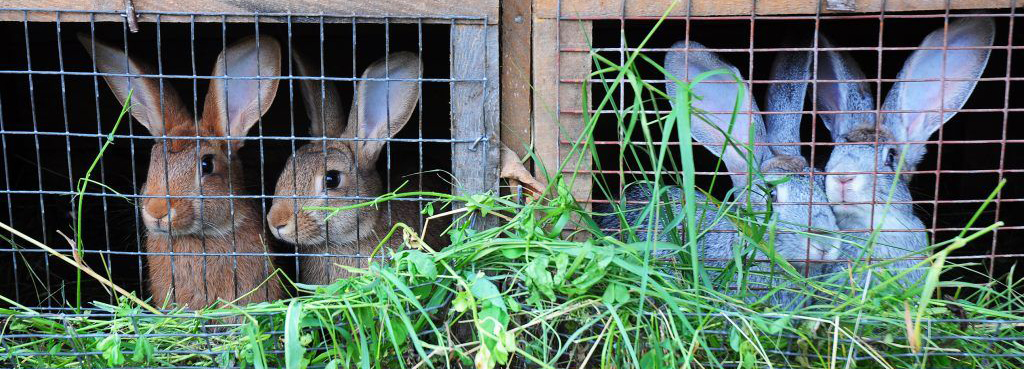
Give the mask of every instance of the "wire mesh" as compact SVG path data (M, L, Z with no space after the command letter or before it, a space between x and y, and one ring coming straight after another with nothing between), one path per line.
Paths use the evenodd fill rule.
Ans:
M753 142L753 147L797 146L813 171L789 172L813 177L835 175L896 175L896 170L866 170L829 171L825 167L836 147L864 144L857 142L838 142L830 135L825 118L843 113L866 112L878 117L911 111L882 107L887 92L898 82L947 81L959 80L941 76L923 80L897 76L906 59L917 50L991 50L987 65L977 81L976 89L963 107L934 109L956 114L928 138L892 140L890 145L925 144L928 152L917 168L904 168L898 173L913 178L909 183L910 198L867 198L855 201L841 201L829 195L827 202L792 201L773 204L867 205L879 209L888 205L910 207L922 225L872 226L878 218L857 227L840 227L840 232L849 235L870 233L878 228L880 235L925 232L934 243L946 242L964 230L972 214L1005 177L1009 184L969 230L978 230L998 220L1006 222L1001 228L950 257L966 266L972 264L988 279L1001 277L1022 256L1014 247L1023 227L1017 211L1022 195L1012 184L1021 174L1015 154L1022 138L1012 122L1021 115L1022 106L1013 97L1014 87L1020 87L1024 77L1012 61L1023 49L1014 43L1021 31L1014 23L1020 16L1016 2L1007 2L1005 9L963 11L950 9L916 12L841 13L824 11L824 0L815 14L780 15L762 13L758 1L744 3L750 14L722 16L691 13L697 2L682 2L666 16L637 14L642 5L623 2L596 10L585 2L562 0L557 5L558 34L549 36L558 43L559 86L578 90L585 83L592 100L583 104L560 93L555 104L561 117L598 117L592 141L597 157L580 171L567 165L563 175L574 171L591 175L593 179L576 197L593 204L621 203L626 186L656 174L650 165L620 154L629 147L672 145L672 154L681 143L674 135L664 143L659 141L666 132L654 132L655 142L649 142L635 129L628 138L615 117L632 104L637 89L627 81L613 90L604 90L602 77L575 72L566 66L593 55L622 64L638 52L660 63L669 52L695 56L694 48L671 46L676 41L698 42L739 70L739 77L749 85L760 111L740 107L738 116L757 115L766 120L775 114L798 113L803 115L799 142ZM816 66L810 79L799 80L809 84L807 105L797 111L765 111L766 91L770 85L784 83L769 76L773 59L783 52L811 52ZM923 49L918 43L936 29L942 37L957 20L991 18L996 25L994 45L962 47L945 45ZM874 106L869 110L827 109L818 104L824 87L837 82L862 83L874 94ZM718 158L694 141L697 187L712 190L713 197L726 198L729 184L709 188L715 175L746 173L717 168ZM864 78L832 79L817 75L828 52L847 52L868 73ZM669 81L661 71L638 61L637 72L644 82L661 87ZM561 161L571 156L568 149L576 140L571 128L561 128L557 158ZM649 123L671 111L667 100L656 104L644 101ZM813 41L805 47L794 47L785 43L796 34ZM978 280L979 274L954 272L948 278ZM610 93L615 101L602 109L593 108ZM607 197L599 190L605 183L612 190ZM829 260L789 259L793 261L824 263ZM586 44L579 44L579 29L586 34ZM826 36L834 41L830 46L817 39ZM900 9L883 1L880 9ZM910 255L911 260L922 260L930 255ZM872 183L876 191L888 182ZM886 258L873 257L872 262L886 262ZM709 229L709 233L737 231ZM622 227L606 229L618 233ZM884 158L876 158L878 168Z
M412 166L415 189L425 191L429 169L455 170L454 158L471 148L488 145L489 137L455 138L451 132L457 86L484 87L497 78L490 74L456 74L452 58L460 41L452 30L457 27L491 27L486 19L475 17L362 17L349 15L144 12L139 35L129 33L128 21L108 23L117 12L55 12L37 9L0 9L0 13L21 15L21 21L0 24L14 58L0 61L0 142L3 152L6 223L26 231L48 245L70 245L62 238L78 220L85 223L81 254L89 264L109 266L116 280L144 291L149 257L230 257L234 264L242 257L272 258L291 275L302 276L302 257L367 259L368 252L304 252L288 247L253 252L239 251L235 234L239 203L249 202L261 227L277 202L292 203L289 220L299 223L299 200L314 200L328 207L337 201L371 201L374 195L311 195L274 193L283 180L298 188L305 171L284 169L289 158L307 149L319 149L322 161L309 169L329 173L329 145L386 142L379 161L353 163L357 171L379 165L385 173L383 188L391 189L405 181L397 165ZM915 206L923 227L881 230L885 233L926 232L940 242L962 231L965 219L1001 178L1018 178L1024 170L1014 160L1024 139L1011 123L1024 109L1010 94L1024 78L1011 61L1023 48L1014 45L1016 2L1006 9L971 13L951 11L917 13L760 15L755 2L746 16L670 16L645 48L632 47L649 32L656 17L572 16L559 1L556 20L571 28L582 21L592 26L592 45L561 44L562 25L556 26L557 65L582 54L597 53L623 64L630 53L639 51L652 56L692 50L668 47L679 39L700 41L738 66L758 97L774 80L764 79L771 56L784 51L848 51L875 73L863 79L876 91L875 115L887 113L880 105L902 63L926 33L961 18L990 17L997 22L996 40L988 66L968 104L926 141L896 141L930 146L920 169L899 173L915 175L913 199L891 203ZM245 143L240 166L228 166L227 178L244 174L244 183L228 182L228 193L168 194L145 194L147 157L172 154L174 142L188 142L194 170L201 170L202 148L227 140L200 134L205 87L217 81L279 83L273 101L258 99L257 107L270 106L249 134L231 138L231 143ZM389 124L382 139L306 136L309 125L299 85L307 81L337 83L343 96L357 95L361 82L414 82L418 87L410 125L393 137ZM0 267L12 281L0 288L0 294L41 311L42 315L9 315L4 324L43 317L74 325L78 318L114 315L103 310L75 311L65 308L75 297L72 272L44 251L17 245L10 233L0 251ZM225 251L154 251L145 249L146 231L142 211L135 203L150 198L170 205L176 200L228 201L232 247ZM163 135L157 144L142 126L126 120L118 132L111 131L118 104L103 79L135 76L157 79L177 91L191 91L192 133ZM1024 228L1016 209L1024 198L1012 184L997 196L993 210L984 214L985 220L1007 222L980 246L964 250L950 260L983 263L984 275L993 279L1023 255L1013 249ZM281 76L240 77L206 76L216 66L214 56L241 38L258 34L271 35L281 44ZM985 326L985 334L929 336L939 346L943 340L987 340L1007 348L990 353L928 352L934 356L1009 356L1020 338L1002 336L1023 322L961 319L923 321L927 330L934 324ZM836 145L821 122L821 116L849 111L819 109L813 97L810 109L798 111L808 123L801 141L783 144L800 147L812 168L822 168ZM77 32L116 46L132 57L156 64L155 73L112 73L99 71L95 60L74 39ZM412 78L392 77L391 59L385 57L383 77L361 76L373 61L399 50L412 51L424 61L423 71ZM586 169L578 172L608 179L621 192L627 182L652 171L617 157L610 170ZM836 36L837 47L780 47L778 36L796 29ZM626 135L604 119L593 139L599 153L619 151ZM558 94L555 103L557 114L614 116L615 110L591 110ZM116 142L97 163L95 182L79 191L79 180L107 138ZM212 343L207 350L160 351L155 354L195 354L216 361L222 353ZM310 76L297 73L293 51L317 61ZM596 87L600 80L561 76L556 83L576 89L584 82ZM206 320L198 322L211 342L226 335ZM85 299L111 299L100 285L86 286ZM170 164L160 160L147 164L163 168L161 182L170 187ZM75 349L60 355L97 358L105 352ZM223 281L224 275L210 274L203 263L198 272L206 289L208 278ZM729 174L701 166L699 183L706 185L711 174ZM620 107L631 97L628 87L613 91ZM654 70L642 70L649 83L667 82ZM313 83L321 101L329 97L327 83ZM89 22L62 22L67 14L92 17ZM373 228L372 221L357 215L355 229ZM892 326L893 322L867 322L861 335L871 336L872 324ZM772 357L797 358L803 353L771 351ZM812 94L828 79L809 78ZM230 269L231 286L239 286L236 263ZM828 174L895 174L878 170L869 172L832 172ZM414 203L420 211L427 198L398 199ZM838 357L842 363L870 360L866 357ZM836 341L850 346L865 342L843 338ZM483 97L472 109L489 110ZM53 22L34 22L39 15L52 16ZM888 342L905 342L908 337L883 337ZM595 203L609 202L598 195L585 200ZM431 163L432 154L441 152L440 164ZM71 254L73 246L61 246L56 251ZM703 153L702 164L716 161L707 153ZM743 112L768 116L788 112ZM73 197L82 195L84 207L79 208ZM895 355L923 355L908 349ZM711 335L729 336L728 331L709 331ZM282 354L284 348L276 347L267 353ZM133 319L154 318L145 314L134 314ZM41 338L30 334L6 338ZM278 338L282 329L265 333ZM394 221L390 203L387 223ZM561 139L559 147L575 142ZM871 231L854 228L844 233ZM782 336L796 341L807 337Z
M166 261L169 279L158 291L175 291L172 299L188 298L185 294L231 299L247 291L246 272L276 283L270 272L275 265L302 282L304 260L318 259L363 266L394 220L423 228L425 216L419 213L431 200L421 195L396 199L374 209L351 212L355 238L335 229L347 222L342 215L301 229L301 223L313 218L309 206L337 207L372 200L391 190L450 193L461 180L437 173L459 173L454 162L468 154L459 145L492 146L490 128L480 121L482 137L452 138L454 89L497 81L488 68L472 75L452 73L477 65L452 65L452 53L466 47L453 37L455 30L495 28L485 17L458 16L432 17L260 13L138 12L140 32L134 34L120 12L57 11L28 8L0 9L3 19L19 21L0 22L12 55L0 63L0 140L3 148L5 223L70 256L78 244L84 263L107 270L111 278L131 291L156 290L155 264ZM115 301L97 282L74 285L74 271L44 251L24 244L5 233L0 266L9 282L0 291L26 307L59 308L71 301ZM283 220L296 230L292 238L264 230L276 203L292 202ZM123 91L133 89L133 109L114 131ZM302 155L319 156L319 165L286 170L286 163ZM483 112L490 103L485 95L463 101L462 110ZM344 189L323 188L324 176L344 170ZM310 119L339 128L339 132L314 137ZM216 121L224 116L232 125L243 116L253 119L250 131ZM362 127L356 111L385 124ZM194 212L193 222L181 227L165 220L183 218ZM127 89L111 94L112 81L129 81ZM167 247L156 248L147 241L166 235ZM159 111L159 118L139 125L145 112ZM247 88L261 90L273 85L269 94L245 95ZM262 289L255 300L273 298L273 289ZM362 148L380 146L379 156L361 153ZM232 108L250 102L256 115ZM164 208L166 219L146 212L150 208ZM222 100L211 103L211 96L224 84ZM252 49L229 54L250 41ZM310 70L301 71L298 58L303 58ZM352 124L352 136L338 133ZM210 239L224 239L226 244L207 244ZM257 68L258 74L246 74L246 67ZM107 139L113 143L98 157ZM193 181L194 189L176 189ZM302 85L317 86L303 93ZM81 182L88 170L90 182ZM264 52L280 54L267 59Z

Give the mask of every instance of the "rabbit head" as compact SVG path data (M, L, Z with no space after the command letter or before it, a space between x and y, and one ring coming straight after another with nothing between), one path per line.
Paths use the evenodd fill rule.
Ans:
M329 211L308 209L312 207L341 207L360 203L384 193L383 181L376 168L376 163L387 139L392 137L404 127L415 109L419 96L419 84L412 81L393 81L393 79L415 79L422 73L421 61L414 53L399 52L377 61L366 69L357 87L347 126L341 122L342 110L333 83L308 80L301 82L306 106L312 123L314 137L343 138L347 140L323 140L310 142L299 148L288 161L277 182L275 199L269 213L268 222L275 237L290 243L303 246L330 244L352 244L371 235L382 215L380 208L368 207L340 212L328 218ZM299 59L300 73L309 76L313 68Z
M741 75L739 71L696 42L684 43L679 41L673 48L688 48L689 52L669 52L665 64L669 80L690 81L700 74L724 68L733 74L710 74L706 79L692 86L694 112L691 120L693 137L722 160L730 172L733 184L742 194L736 198L745 198L748 193L757 207L764 208L767 196L771 196L774 210L780 229L776 237L776 250L786 258L832 259L838 252L837 241L830 237L816 237L808 234L836 230L835 218L827 204L823 187L823 176L817 174L812 182L810 168L797 147L792 145L754 146L751 153L747 149L748 142L799 143L800 114L769 115L765 124L747 85L744 92L739 96L737 79ZM802 112L806 82L784 84L776 91L779 95L768 96L769 106L780 111ZM778 80L807 80L809 56L801 54L786 54L777 61L773 72ZM788 176L788 181L777 184L770 193L765 194L759 189L767 189L766 181L775 181ZM755 164L765 174L762 178L752 175L753 182L747 185L748 175ZM667 85L668 94L673 97L682 90L670 81ZM737 97L741 98L738 113L730 128L731 113L736 105ZM726 145L726 133L730 138Z
M93 56L98 70L109 75L103 77L122 105L131 93L132 114L158 142L153 146L147 177L141 191L146 197L141 201L142 219L151 233L174 236L230 234L239 222L254 221L246 218L259 214L235 213L232 199L222 197L239 193L242 186L242 168L237 152L243 145L247 132L269 108L276 94L278 79L259 79L250 77L277 77L280 72L280 46L274 39L267 37L249 37L232 44L219 55L212 75L217 77L211 80L201 117L196 121L167 82L144 76L156 74L150 66L128 57L124 51L79 34L80 41Z
M848 54L840 51L826 51L819 58L818 79L838 81L819 83L817 98L822 110L843 112L823 114L823 119L835 142L847 144L835 146L824 169L831 174L826 177L826 192L837 215L842 217L869 214L872 201L889 198L891 189L893 201L909 201L911 197L906 184L911 177L905 173L899 177L894 174L898 168L902 172L914 171L926 152L926 144L901 144L910 141L925 141L965 104L985 67L990 53L990 49L969 49L941 50L946 46L953 48L992 46L994 38L994 21L986 18L964 18L950 23L947 30L939 29L928 35L921 44L922 50L915 51L905 63L882 106L881 122L876 122L874 96L859 67ZM822 47L833 47L826 38L819 36Z

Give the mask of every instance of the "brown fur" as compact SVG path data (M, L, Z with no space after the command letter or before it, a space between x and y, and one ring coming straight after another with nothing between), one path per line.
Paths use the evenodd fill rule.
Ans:
M327 284L351 274L339 265L362 268L367 266L367 258L397 222L403 222L419 231L419 209L415 202L397 201L341 211L328 218L329 211L309 210L308 207L345 207L365 202L384 194L385 187L375 165L383 145L383 141L350 141L326 140L311 142L300 148L287 163L278 180L276 196L299 196L293 199L276 198L268 216L268 222L275 236L298 247L299 252L311 255L301 259L301 282L313 284ZM397 133L408 121L418 101L419 87L415 82L360 82L347 123L343 126L343 113L334 83L307 80L300 83L314 136L334 138L364 138L385 139ZM418 78L421 70L420 59L411 53L398 53L388 56L390 73L384 72L385 62L381 60L368 67L362 77ZM441 247L442 221L432 221L425 242L435 248ZM388 101L366 101L372 88L383 89L383 83L390 83ZM333 189L324 189L324 176L327 171L339 171L340 185ZM399 247L403 239L402 233L396 233L376 256L386 256L386 249ZM319 69L305 63L301 56L295 55L300 74L311 75ZM425 184L424 190L439 189L440 180ZM387 108L387 123L379 112ZM416 191L420 187L413 183L407 190ZM372 116L382 120L378 121L367 118Z
M243 186L241 162L236 154L243 141L196 139L158 139L152 150L147 179L140 190L146 197L140 201L143 221L147 228L146 251L149 289L158 305L174 303L194 309L204 308L220 300L243 303L281 299L284 293L268 254L265 232L254 200L227 198L242 191ZM198 129L191 115L187 113L174 91L163 89L153 79L132 77L132 115L155 136L212 137L243 136L269 106L276 92L277 80L235 84L233 109L229 112L224 91L229 83L222 80L212 81ZM273 39L261 38L258 64L251 59L238 58L254 47L255 37L230 46L218 59L215 75L223 75L223 65L241 70L257 64L261 76L280 75L280 47ZM104 73L153 74L148 66L127 58L120 50L95 41L96 49L91 49L92 41L80 35L80 40L95 56L97 67ZM105 77L116 97L124 104L129 88L128 79L123 77ZM199 162L208 155L213 166L210 173L199 173ZM257 95L262 105L256 105Z
M893 136L885 129L877 129L872 126L862 126L853 129L844 136L847 142L876 142L876 138L878 142L884 142L893 141Z
M329 213L325 211L302 210L309 207L341 207L359 204L384 194L384 185L375 167L355 169L353 150L348 142L329 142L326 154L321 143L311 143L300 148L293 159L287 164L278 181L275 193L279 196L323 196L312 190L323 177L326 156L328 170L340 170L342 176L340 188L327 193L335 199L319 198L276 198L267 217L271 227L292 226L297 230L290 236L281 239L297 245L299 252L315 255L301 258L301 280L305 283L323 284L352 275L339 265L361 268L367 267L367 256L372 253L395 224L401 222L420 232L420 210L417 202L399 200L340 212L325 220ZM445 219L436 219L429 222L424 243L438 250L445 245L440 235L447 223ZM423 187L424 191L445 192L441 185L446 183L436 175L424 174L425 183ZM400 247L403 240L402 233L396 233L376 256L387 255L385 250ZM412 181L404 190L417 192L420 187ZM357 197L362 200L337 199L337 197Z
M777 155L765 161L761 165L762 172L768 173L795 172L803 171L808 166L806 161L802 156Z

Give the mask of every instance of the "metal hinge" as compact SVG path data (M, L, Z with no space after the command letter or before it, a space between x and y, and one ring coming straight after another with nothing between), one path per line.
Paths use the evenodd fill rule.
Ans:
M132 0L124 0L125 14L128 24L129 30L133 33L137 33L139 29L138 27L138 23L134 5Z

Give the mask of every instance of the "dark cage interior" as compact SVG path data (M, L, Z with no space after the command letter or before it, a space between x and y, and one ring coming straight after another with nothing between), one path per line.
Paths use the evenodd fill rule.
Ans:
M1018 45L1024 34L1017 17L1008 10L991 10L996 24L995 40L987 66L975 90L962 110L929 139L927 153L910 185L915 213L938 242L949 240L957 235L1003 177L1008 181L993 205L989 206L974 227L983 227L998 220L1005 222L1005 226L957 251L951 259L974 267L973 273L958 269L942 277L984 281L1002 275L1023 255L1018 247L1024 238L1024 189L1019 185L1024 179L1024 130L1016 123L1024 119L1024 99L1014 96L1024 93L1024 49ZM670 19L661 24L647 41L642 52L659 63L663 62L668 48L686 37L717 51L726 61L739 69L744 80L751 81L754 98L763 111L773 59L788 40L797 35L811 36L817 28L838 47L858 49L849 52L865 72L873 91L888 91L904 62L927 34L943 27L947 15L940 13L899 13L891 14L753 17ZM606 181L613 199L617 199L622 185L651 177L650 165L631 158L619 159L622 139L616 117L606 107L598 121L594 137L597 148L593 197L597 203L607 200L598 182ZM597 53L610 60L621 63L654 29L656 20L594 20L593 45ZM801 151L813 167L823 169L833 148L831 136L807 98L801 133ZM694 145L698 188L709 188L718 159L702 146ZM644 62L638 62L639 73L646 81L659 81L665 78L660 71ZM631 105L634 97L630 86L613 91L618 106ZM600 80L592 80L591 108L596 107L607 92ZM721 199L730 188L728 176L720 176L712 194ZM666 112L669 108L668 101L660 98L656 108ZM641 129L636 129L631 137L633 141L644 141ZM653 110L655 106L648 100L644 106ZM671 152L678 164L678 149ZM668 142L679 142L674 133ZM660 132L654 131L655 139L660 140ZM578 22L570 18L561 22Z
M128 33L126 24L113 22L74 23L1 22L0 27L7 56L0 59L0 126L3 151L2 222L68 254L69 246L61 234L72 237L77 209L72 195L112 130L121 107L102 78L93 75L93 61L75 36L80 33L94 34L96 39L121 48L126 42L129 55L180 78L165 78L177 91L188 110L201 110L210 79L190 77L208 76L225 44L258 33L276 38L282 46L282 77L291 74L286 53L293 48L316 62L321 56L326 77L346 79L337 82L346 115L358 77L367 66L389 53L408 51L419 54L423 62L420 102L405 128L387 145L378 162L378 171L387 178L386 188L393 189L408 179L407 175L434 170L451 172L450 58L451 26L412 19L375 19L278 17L246 22L230 22L223 18L208 22L141 22L139 33ZM153 139L141 124L125 119L92 175L81 210L85 262L97 270L110 270L112 280L129 290L143 291L145 261L142 245L145 230L133 197L145 181ZM245 184L242 194L261 197L261 217L266 217L279 173L294 150L305 143L310 131L297 82L284 77L269 110L249 133L250 139L240 152ZM11 297L23 305L60 307L75 298L75 269L38 249L13 240L5 231L0 253L1 295ZM282 270L294 277L299 271L295 247L275 240L271 247ZM110 295L91 278L84 278L83 301L109 301Z

